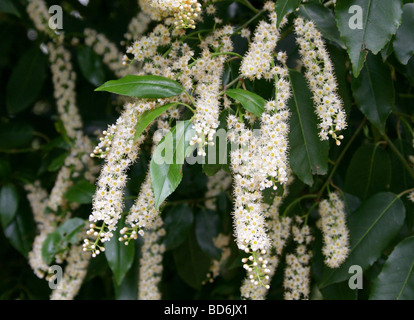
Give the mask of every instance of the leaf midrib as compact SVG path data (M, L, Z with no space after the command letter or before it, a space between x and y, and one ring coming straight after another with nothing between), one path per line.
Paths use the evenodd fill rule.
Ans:
M406 277L402 287L396 299L397 300L399 300L402 294L405 289L406 285L407 285L408 281L409 278L412 273L414 266L414 259L409 270Z
M305 148L306 150L306 154L311 172L312 173L312 164L309 153L309 149L307 143L303 127L301 116L300 117L301 114L299 110L298 103L295 92L295 89L293 85L292 84L292 89L293 97L295 102L295 106L297 113L300 125L302 136L304 143ZM289 78L291 84L292 82L291 75L289 73ZM311 176L312 181L313 181L312 174Z
M397 196L394 197L394 198L381 213L377 218L370 226L360 239L357 242L350 250L348 256L348 257L351 256L351 255L359 245L364 238L369 234L372 229L384 215L389 209L396 200L400 198ZM321 288L326 287L322 285L326 283L327 283L334 273L332 272L321 285Z

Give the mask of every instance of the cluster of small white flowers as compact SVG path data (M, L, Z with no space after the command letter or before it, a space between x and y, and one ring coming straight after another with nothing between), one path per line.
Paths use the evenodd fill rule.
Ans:
M263 210L267 219L268 235L272 244L272 248L265 253L261 258L264 259L268 262L267 268L269 271L262 280L262 283L256 284L249 279L245 279L240 289L241 295L244 299L259 300L264 300L270 287L270 283L278 266L280 261L279 259L290 235L291 218L287 217L281 217L279 214L279 208L283 200L287 195L289 193L286 185L282 196L275 196L272 205L263 204ZM290 169L288 172L288 180L287 185L291 184L292 178Z
M75 140L77 137L77 131L81 130L83 125L76 103L76 93L75 88L76 74L73 70L73 67L71 63L71 55L69 51L65 49L63 45L58 44L54 42L48 42L49 59L51 64L52 78L54 86L54 96L56 100L57 109L59 116L63 123L68 137Z
M230 132L228 135L230 142L235 143L237 134L237 141L240 147L230 152L231 162L231 167L234 174L234 190L235 206L233 214L234 220L235 235L239 249L249 252L249 248L254 252L258 250L262 250L266 251L270 246L270 242L266 233L264 217L262 206L262 196L260 189L261 175L259 174L261 167L260 152L257 151L260 145L259 138L253 135L252 131L246 128L244 123L238 121L234 115L230 115L227 120L228 128Z
M151 58L157 55L157 48L163 45L165 46L171 44L171 35L169 29L163 24L158 24L149 35L144 36L134 42L131 46L127 48L126 53L133 55L135 60L142 63L145 59ZM128 57L124 56L124 65L129 61Z
M284 276L284 281L283 285L285 290L284 295L285 300L295 300L308 299L310 291L310 265L309 265L312 254L308 248L313 238L310 233L310 229L308 225L304 225L302 219L298 217L295 217L295 222L292 227L293 240L296 244L295 253L286 255L286 266Z
M240 291L241 291L241 295L244 299L259 300L263 300L265 297L270 287L270 282L272 273L274 273L274 268L278 263L278 258L272 255L271 260L268 260L267 251L263 250L260 254L254 252L247 258L242 258L243 266L247 272L247 277L243 282Z
M66 265L63 276L59 283L57 288L52 291L50 298L52 300L73 300L78 293L80 289L84 279L87 273L87 269L89 264L90 259L90 255L84 252L81 245L72 245L69 251L69 253L66 259L67 264Z
M303 64L306 69L305 76L312 92L317 115L321 121L319 125L320 129L319 135L321 140L328 140L330 135L335 140L337 145L340 145L343 135L337 135L337 132L346 128L346 115L343 108L341 99L337 92L337 82L333 70L333 66L320 33L316 28L312 21L306 21L301 18L295 18L295 26L296 40L299 45L299 51L301 55Z
M165 250L164 244L162 244L162 240L165 235L165 230L163 227L163 222L159 215L152 224L152 229L149 230L144 238L144 243L141 249L141 253L139 275L139 281L138 286L139 290L138 295L138 300L161 300L161 294L158 285L161 280L163 268L162 263L163 254Z
M150 172L148 171L144 181L141 187L139 195L132 207L131 207L128 215L126 221L129 227L124 227L120 232L122 236L118 239L126 244L132 239L137 239L138 235L144 236L144 229L152 230L159 217L159 212L155 206L155 201L154 194L152 189ZM153 138L152 154L165 134L171 129L167 121L158 120L157 123L158 130L154 133Z
M217 209L216 198L221 192L227 190L230 186L232 182L231 175L224 171L220 170L214 175L208 177L206 188L207 188L205 195L206 200L205 203L206 208L214 211Z
M135 126L139 116L142 112L155 108L155 102L147 102L139 101L135 103L127 103L123 112L116 122L116 130L112 139L111 147L105 157L105 162L98 180L97 187L93 200L93 208L89 219L91 227L86 234L96 237L94 243L85 238L84 249L92 251L93 258L102 251L103 247L98 243L110 240L121 216L124 204L123 201L123 191L127 181L126 170L133 164L137 157L139 148L146 135L141 135L134 143L135 130ZM95 224L102 222L99 226Z
M228 57L225 53L233 50L233 45L230 37L234 30L231 26L225 26L217 30L200 43L200 48L203 50L201 56L191 68L191 74L197 84L195 90L196 101L195 102L196 110L193 122L194 129L197 133L191 142L192 145L198 143L198 154L202 156L206 155L204 148L207 144L214 145L213 138L219 125L218 119L220 111L219 92L220 94L221 79L224 69L224 64ZM218 52L215 53L224 53L213 56L214 53L209 52L211 47Z
M126 75L131 73L131 70L128 70L122 62L123 58L123 54L118 50L117 46L113 43L103 34L99 33L92 29L87 28L84 30L85 40L85 44L93 49L98 55L102 56L103 62L108 66L110 70L114 72L117 77L120 78Z
M138 1L138 5L141 9L141 10L137 15L136 17L132 18L128 26L128 31L124 34L124 38L128 40L132 40L136 39L145 33L151 21L151 17L146 12L142 10L140 3L142 1Z
M270 187L276 188L275 181L285 185L288 179L288 143L289 121L288 123L289 113L287 103L291 95L290 88L290 84L287 78L288 74L287 68L276 66L274 69L278 79L275 85L276 91L276 101L272 100L267 102L265 106L265 111L262 115L261 120L261 131L262 171L263 179L261 182L261 190Z
M342 264L348 255L349 249L349 232L346 225L345 210L345 206L338 193L334 192L329 193L329 199L322 200L319 205L319 212L321 219L321 224L323 235L324 245L322 251L325 257L325 264L332 268L337 268Z
M48 271L49 267L42 259L42 246L48 234L54 230L55 221L57 217L52 213L45 214L48 195L46 191L41 186L39 181L37 181L33 184L29 184L25 185L25 189L27 192L27 197L29 201L37 228L39 233L34 240L32 249L29 253L29 264L38 278L43 278Z
M280 35L277 25L277 16L273 2L266 2L265 7L270 11L269 15L270 23L263 20L259 22L253 35L253 41L249 44L249 48L241 64L240 71L243 76L250 79L260 79L263 77L266 79L272 79L273 77L272 71L273 53L279 39ZM279 26L279 30L285 25L288 20L284 16ZM245 30L243 36L247 38L248 34Z
M214 280L220 273L221 266L227 261L231 254L230 245L230 235L226 235L222 233L219 233L213 240L215 247L219 249L221 253L220 259L219 260L215 259L213 259L208 273L207 274L207 281L203 281L202 285L208 282L212 283Z
M174 16L174 23L177 28L190 28L195 29L195 25L196 21L199 17L201 10L201 4L196 1L198 0L151 0L152 7L159 10L163 16Z
M48 9L44 0L29 0L26 9L29 16L34 23L35 26L37 30L50 34L53 32L51 28L49 28L48 23L50 18L50 14L48 13Z

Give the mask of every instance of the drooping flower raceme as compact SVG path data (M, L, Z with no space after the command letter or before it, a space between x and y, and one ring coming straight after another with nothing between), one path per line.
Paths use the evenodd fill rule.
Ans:
M304 225L303 220L296 216L292 229L293 239L296 244L295 252L286 255L286 266L284 276L284 281L283 285L285 289L284 296L285 300L300 300L309 298L310 288L310 267L309 265L312 254L309 250L309 246L313 238L310 233L310 229L308 225Z
M105 162L98 180L97 187L93 200L93 208L89 219L91 223L91 227L88 231L88 235L92 235L97 238L94 242L90 242L86 238L84 246L85 250L91 250L94 256L100 253L104 247L100 246L100 242L109 241L112 237L114 231L121 216L124 205L123 200L123 191L127 181L126 171L137 158L139 148L144 139L145 135L142 135L134 142L135 132L135 125L141 113L154 108L155 103L139 101L135 103L129 103L125 105L125 109L118 119L116 123L115 131L111 140L111 145L108 151L104 156Z
M287 103L291 95L290 88L290 84L287 78L288 73L287 68L276 66L274 69L277 79L275 84L276 92L276 100L268 101L265 106L265 110L262 115L261 120L261 147L260 145L262 163L261 176L262 174L261 190L271 187L276 188L275 181L285 185L288 178L287 174L288 170L288 140L289 124L288 120L290 113L289 114Z
M345 212L345 206L338 193L334 192L329 193L329 199L322 200L319 205L319 212L321 219L320 223L322 228L324 245L322 251L325 257L325 264L332 268L337 268L342 264L348 255L349 249L349 232L346 225Z
M152 230L155 228L155 224L159 217L159 210L156 208L154 194L152 189L150 172L148 170L144 181L141 186L140 192L136 200L130 210L126 220L128 226L123 228L121 231L122 236L118 239L127 243L131 238L136 239L138 235L144 236L144 229ZM157 129L153 136L153 144L151 154L152 154L159 143L164 136L171 129L167 121L157 120Z
M262 254L261 259L267 262L266 268L270 271L261 279L262 283L256 284L254 279L247 278L244 280L240 290L242 298L254 300L264 300L268 291L273 276L279 264L281 254L290 235L291 223L291 217L283 217L279 215L279 208L283 199L287 196L288 192L287 185L292 182L290 171L288 171L288 181L282 196L275 196L272 204L270 205L263 203L263 210L266 217L266 222L268 230L268 235L272 244L272 248L263 255Z
M45 214L45 211L47 203L48 193L41 186L39 181L37 181L33 184L29 184L25 185L25 189L27 192L27 197L29 201L39 233L34 240L32 249L29 253L29 263L34 272L39 278L43 278L47 274L49 267L42 259L42 247L45 240L49 233L54 231L56 221L57 217L52 213Z
M316 28L312 21L306 21L301 18L295 18L295 24L296 40L299 45L299 51L301 55L303 63L306 69L305 76L313 95L313 99L317 115L320 120L319 126L320 130L319 135L322 140L328 140L330 135L335 140L337 145L340 145L340 141L344 137L340 135L336 133L346 128L346 115L343 108L341 99L337 92L337 84L334 73L333 66L320 33Z
M138 296L139 300L161 300L161 294L158 286L161 280L163 268L162 262L163 254L165 250L165 246L162 242L165 235L165 231L163 227L163 220L158 216L153 222L150 230L145 234L144 243L141 249L140 267L139 271Z

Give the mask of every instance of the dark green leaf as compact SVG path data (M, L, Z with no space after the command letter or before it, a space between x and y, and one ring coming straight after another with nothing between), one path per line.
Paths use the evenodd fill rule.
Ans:
M52 172L55 171L59 170L64 164L65 160L69 154L69 152L63 152L58 156L52 159L48 166L47 165L47 170Z
M405 65L409 60L414 53L414 3L408 3L404 5L401 26L398 28L393 45L396 56L401 63Z
M33 237L33 231L35 228L31 214L30 210L20 209L17 212L15 217L11 223L5 228L4 233L7 238L16 250L17 250L27 258L28 254L32 247Z
M3 229L5 229L13 219L16 214L18 206L19 198L16 188L13 184L9 183L1 187L0 194L0 216Z
M289 135L290 143L290 164L293 171L303 182L309 185L313 185L313 174L318 174L322 175L326 174L328 167L328 155L329 145L328 141L320 141L318 134L319 130L317 126L318 122L314 109L312 95L307 86L306 80L299 72L291 70L289 73L292 87L293 96L290 100L290 109L292 113L290 121L290 131Z
M377 144L364 144L358 149L356 151L353 155L346 174L345 187L345 191L358 197L363 200L380 191L385 191L389 185L391 177L391 162L389 158L388 153Z
M345 49L345 46L340 36L337 26L336 27L334 16L329 9L320 3L312 2L310 3L305 3L300 6L299 13L307 19L313 21L323 36L325 38L335 42Z
M42 257L43 261L47 264L51 264L57 254L62 251L67 250L68 244L76 244L78 241L77 235L85 225L85 220L78 218L71 218L65 222L54 231L49 234L46 239L42 246Z
M94 194L95 190L95 185L86 180L82 180L73 185L69 189L65 194L64 197L69 201L83 204L87 204L92 202L92 198Z
M363 66L366 54L366 49L371 50L375 55L388 43L400 24L402 15L402 4L401 0L340 0L335 7L337 25L342 38L347 48L347 51L352 63L353 75L357 78ZM353 12L349 13L349 9L354 5L359 6L361 14L362 29L352 28L357 13Z
M394 105L394 88L389 67L383 63L379 55L375 56L369 53L365 66L362 70L358 78L352 78L351 84L354 97L358 107L367 118L374 125L382 132L384 132L386 120L391 112Z
M388 258L382 270L372 288L370 299L373 300L414 300L414 237L409 237L399 243L394 249Z
M198 290L201 288L202 282L206 277L206 275L210 267L210 260L208 257L201 249L198 245L194 232L190 232L189 236L186 239L182 245L174 250L173 253L176 268L179 275L185 283Z
M44 81L46 77L46 57L37 46L30 49L21 57L13 71L7 83L6 92L6 98L7 108L10 114L15 114L22 111L32 104L37 98L43 86Z
M61 238L63 242L66 247L67 243L72 243L72 244L76 243L77 239L76 238L77 233L85 226L85 220L78 218L71 218L65 222L55 230L61 237Z
M166 233L164 243L167 250L173 249L177 247L182 244L187 237L193 223L194 217L193 213L190 207L186 204L182 204L174 207L166 213L166 216L164 220L164 226Z
M284 17L288 14L295 11L298 7L301 1L302 0L278 0L275 5L275 10L277 14L277 27L278 29L281 22L283 17Z
M89 82L95 86L99 86L103 83L105 79L105 75L101 58L98 54L94 52L92 48L87 46L82 46L77 48L77 56L80 69L83 75Z
M23 122L13 121L9 121L11 122L5 123L0 125L0 149L12 149L21 147L25 146L29 143L33 136L34 129L30 124Z
M135 132L134 141L138 141L137 140L148 126L153 121L159 116L171 107L175 105L177 105L177 103L169 103L167 104L162 106L155 109L146 111L140 115L140 116L135 126Z
M130 269L134 261L135 255L135 241L129 241L128 245L125 245L125 242L119 241L120 234L119 232L122 227L123 226L119 226L115 232L114 230L114 235L110 241L104 243L105 251L105 256L108 262L109 266L112 271L117 285L121 284L126 274Z
M331 284L341 282L350 278L349 267L353 265L358 265L364 270L370 267L381 255L398 233L403 225L405 217L405 208L399 197L392 193L385 192L376 194L367 200L353 213L349 217L348 222L348 226L350 234L350 249L349 256L339 268L335 269L330 269L325 266L324 275L319 288L323 288Z
M182 179L182 166L184 163L185 157L191 154L193 147L189 145L190 142L195 133L192 127L191 121L179 121L175 127L168 133L166 135L154 151L150 164L150 170L151 182L154 194L155 201L155 205L157 209L170 194L175 191Z
M51 232L46 238L42 246L42 260L48 265L50 265L54 259L57 252L59 251L60 247L61 236L56 232Z
M182 93L184 89L178 82L164 77L151 75L143 76L129 75L117 80L113 80L106 82L94 91L106 91L122 95L141 98L150 98L154 99L161 98L166 98L178 95Z
M408 173L406 167L402 168L401 161L392 150L389 150L392 168L392 174L390 184L390 189L392 192L399 193L410 188L414 185L414 181ZM407 160L410 155L414 154L413 145L411 141L400 139L396 139L393 143L402 156Z
M20 18L21 16L19 12L16 8L11 0L4 0L0 1L0 12L8 13L13 14Z
M350 289L348 282L349 281L344 281L344 282L332 284L320 290L325 299L330 300L357 300L358 290L354 289Z
M196 213L195 218L195 232L198 244L203 251L210 257L214 259L218 260L220 256L220 252L218 248L214 244L213 240L218 234L219 222L219 217L216 212L206 209L202 209Z
M245 109L259 117L260 117L264 110L264 107L267 101L260 96L252 92L246 90L240 89L229 89L224 93L230 97L240 102Z

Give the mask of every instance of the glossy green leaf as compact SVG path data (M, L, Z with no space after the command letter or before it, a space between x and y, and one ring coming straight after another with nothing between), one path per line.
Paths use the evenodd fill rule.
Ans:
M80 46L77 50L77 57L80 69L83 75L92 85L97 86L101 85L105 80L105 75L101 58L91 47L87 46Z
M405 208L400 198L394 194L387 191L382 193L378 193L368 199L354 212L350 215L347 223L350 235L350 249L348 257L342 265L336 269L325 268L322 280L320 286L321 289L331 284L348 280L351 275L348 271L350 266L354 265L358 265L364 270L370 267L377 260L399 232L404 223L405 215Z
M28 107L34 102L35 102L42 89L46 76L47 58L37 46L30 49L21 57L13 71L7 83L6 92L6 100L7 108L10 114L16 114L22 111Z
M291 112L289 140L290 140L290 165L294 173L305 183L309 185L313 185L313 174L317 174L322 175L326 174L328 167L328 155L329 145L328 141L320 141L318 134L319 130L317 126L318 122L314 109L312 95L307 86L306 80L299 72L291 70L289 73L292 87L292 92L293 96L289 102Z
M326 39L333 41L340 45L343 48L345 48L344 42L342 40L335 22L335 18L331 11L321 3L313 2L308 3L303 3L300 7L299 13L306 19L311 20L315 23L317 28Z
M357 106L370 122L378 128L382 132L384 133L386 121L393 108L395 102L394 99L395 94L394 89L394 85L391 76L391 69L384 63L379 55L375 56L369 53L365 66L362 70L358 78L352 78L351 85L353 93Z
M19 251L23 256L27 257L32 247L34 230L36 229L30 209L22 208L21 210L20 207L11 223L4 229L4 233L6 237L15 249Z
M94 194L96 189L95 185L86 180L81 180L70 187L64 196L69 201L83 204L87 204L92 202L92 198Z
M391 179L391 162L388 154L379 144L364 144L359 147L353 155L346 174L345 187L345 191L358 197L363 200L380 191L386 191Z
M33 136L34 129L32 125L28 123L24 122L15 121L11 121L0 125L0 149L13 149L27 146L30 142Z
M9 183L2 186L0 190L0 217L3 228L6 228L15 216L18 208L19 197L16 188L13 184Z
M148 126L151 123L159 116L171 107L178 104L179 103L169 103L167 104L152 110L148 110L141 114L135 126L135 132L134 141L137 141L142 134Z
M154 99L161 98L166 98L178 95L182 93L184 89L178 82L164 77L151 75L142 76L129 75L117 80L113 80L106 82L94 91L105 91L128 96L142 98L150 98Z
M166 213L164 220L164 226L166 233L164 243L167 250L173 249L177 247L182 244L187 237L190 230L192 226L194 219L194 215L190 207L186 204L182 204L174 207Z
M150 170L151 184L153 189L155 201L155 205L157 209L171 193L175 191L182 179L182 167L186 156L190 155L193 150L193 146L190 146L190 142L195 133L192 127L192 121L179 121L175 127L163 138L155 150L150 163Z
M19 12L14 5L12 0L4 0L0 1L0 12L9 13L15 15L20 18L21 16Z
M402 21L400 26L397 31L393 45L394 50L396 56L401 63L405 65L414 54L414 3L408 3L403 6L403 10Z
M354 290L349 287L348 281L344 281L344 282L332 284L320 290L324 298L328 300L356 300L358 295L358 290Z
M129 241L128 245L125 245L125 242L119 241L120 234L119 232L122 227L123 226L119 226L115 232L114 230L114 235L110 241L104 243L105 251L105 256L108 262L109 267L112 271L117 285L121 284L126 274L130 269L134 261L136 251L135 248L135 241Z
M56 255L60 248L60 241L62 240L60 235L56 232L53 232L48 235L43 243L41 251L42 255L42 260L48 265L50 265L53 261Z
M50 162L47 167L47 170L52 172L55 171L59 170L64 164L65 161L69 154L69 152L65 152L61 153L57 156L53 158Z
M267 101L260 96L252 92L246 90L240 89L229 89L224 93L230 97L239 102L240 102L245 109L259 117L260 117L264 110L264 107Z
M394 249L388 258L381 272L373 285L370 296L371 300L414 300L414 237L409 237L400 242Z
M194 232L190 232L184 243L173 251L174 260L177 271L182 280L190 286L198 290L201 289L202 281L205 280L208 271L210 267L210 260L208 256L202 251L197 242Z
M389 153L391 162L392 172L390 184L390 189L392 192L399 193L409 189L414 185L414 179L411 177L406 168L401 165L401 161L392 150L388 149ZM397 139L392 142L396 148L405 159L408 159L410 155L414 154L414 151L412 141L400 139Z
M277 14L277 25L278 29L281 22L283 17L284 17L290 13L295 11L298 7L301 2L301 0L278 0L275 5L275 10Z
M357 78L362 69L367 51L366 49L371 50L375 55L388 43L396 32L400 24L402 15L402 0L340 0L335 7L336 19L337 25L342 38L346 46L352 65L353 75ZM359 11L351 11L353 5L360 9ZM356 22L360 22L361 30ZM355 19L360 18L360 21Z
M206 209L202 209L195 214L195 232L197 241L200 247L207 255L213 259L219 259L220 255L220 251L214 244L213 240L218 234L219 222L219 217L217 213L211 210Z
M56 230L50 233L45 240L42 246L41 252L43 261L48 265L52 263L56 255L57 254L67 249L69 244L76 244L78 241L77 235L82 229L85 225L85 220L78 218L71 218L63 223L62 225L56 228Z

